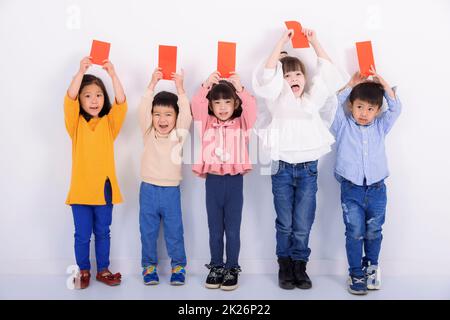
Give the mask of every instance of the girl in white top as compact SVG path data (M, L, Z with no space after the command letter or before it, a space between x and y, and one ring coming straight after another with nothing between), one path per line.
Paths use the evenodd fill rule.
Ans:
M336 67L318 41L314 31L306 28L302 30L318 57L317 75L313 77L309 86L309 90L305 91L306 80L304 64L297 58L289 56L280 57L284 46L294 34L293 30L286 31L278 42L262 70L256 70L253 76L253 86L255 93L264 99L272 119L265 130L259 130L258 134L262 139L264 145L270 149L270 155L275 168L272 172L272 189L277 217L276 222L277 254L280 267L279 286L285 289L292 289L296 286L303 289L310 288L312 284L306 272L306 265L311 251L308 247L309 235L315 215L317 184L317 160L330 151L334 140L328 129L334 117L337 103L333 103L331 108L324 108L328 99L345 83Z

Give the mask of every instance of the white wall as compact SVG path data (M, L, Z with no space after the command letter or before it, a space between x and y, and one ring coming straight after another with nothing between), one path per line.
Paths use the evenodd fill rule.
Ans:
M71 159L71 143L64 126L62 103L65 92L81 58L89 53L92 38L112 42L111 58L124 85L129 103L129 114L115 145L117 174L126 203L115 206L112 230L112 269L127 273L139 272L140 250L138 215L139 166L142 144L137 124L137 105L157 61L157 44L178 45L179 63L186 71L186 86L189 97L216 66L216 48L218 40L237 42L237 69L249 89L251 73L257 62L267 56L284 29L283 21L294 19L316 30L322 43L339 66L348 73L356 71L357 65L353 42L372 39L378 72L398 88L404 107L403 113L386 140L391 176L388 180L388 205L381 259L385 274L450 274L450 227L448 150L450 107L449 100L450 2L445 0L424 1L309 1L287 0L258 2L229 0L220 5L215 1L69 1L1 1L0 6L0 241L0 274L29 273L32 265L36 273L64 273L66 266L74 263L73 244L73 222L70 208L64 204L70 181ZM260 167L255 165L255 170L244 179L245 200L241 233L242 241L240 260L245 272L275 272L275 232L270 177L259 175ZM346 270L343 223L340 210L338 185L332 174L334 153L320 160L318 207L310 243L312 250L310 268L311 274L326 273L344 274ZM185 166L182 198L186 248L191 272L206 272L202 265L209 262L208 236L204 200L204 181L193 176L189 166ZM312 51L291 51L312 64ZM98 67L90 71L103 77L111 90L107 76ZM161 259L167 259L165 246L160 242ZM160 89L173 89L172 84L163 84Z

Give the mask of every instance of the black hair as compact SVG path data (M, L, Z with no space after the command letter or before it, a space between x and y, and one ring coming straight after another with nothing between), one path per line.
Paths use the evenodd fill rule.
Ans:
M380 108L382 106L384 94L384 89L382 85L378 83L371 81L367 81L369 82L364 82L357 85L352 89L349 99L351 104L357 99L367 102Z
M286 56L282 58L281 57L280 61L282 64L283 74L294 71L301 71L306 77L306 70L304 65L298 58L290 56Z
M213 84L211 88L206 97L209 101L208 106L208 115L214 115L212 105L212 101L222 99L229 99L233 100L235 107L234 111L230 119L233 119L241 116L242 112L242 101L237 94L235 88L231 82L224 80L220 80L218 84Z
M174 109L177 116L178 116L179 112L178 100L178 96L170 92L164 91L160 92L154 96L152 104L152 113L155 106L159 106L170 107Z
M111 103L103 81L99 78L93 75L89 74L85 74L82 79L82 80L78 94L79 98L84 87L93 84L97 85L101 90L103 94L104 98L104 103L102 108L98 115L98 117L102 117L106 115L110 112L111 108ZM82 108L80 99L78 98L79 100L80 106L80 113L84 118L88 123L93 116L88 113Z

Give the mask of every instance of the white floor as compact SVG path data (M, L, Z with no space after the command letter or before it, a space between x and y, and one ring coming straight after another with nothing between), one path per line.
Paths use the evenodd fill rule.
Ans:
M66 276L0 276L0 299L59 299L67 300L103 299L114 300L118 299L189 300L240 300L244 299L255 300L283 300L336 299L341 300L356 299L360 300L397 299L446 299L450 299L450 277L384 277L382 290L372 291L366 296L356 296L349 294L346 290L346 276L313 276L313 288L309 290L283 290L278 287L276 274L241 274L239 281L240 286L237 290L228 292L203 288L204 276L194 275L189 275L184 286L175 287L170 285L168 276L161 275L160 284L156 286L144 286L139 275L129 275L125 276L121 285L117 287L109 287L94 280L86 290L69 290L66 286Z

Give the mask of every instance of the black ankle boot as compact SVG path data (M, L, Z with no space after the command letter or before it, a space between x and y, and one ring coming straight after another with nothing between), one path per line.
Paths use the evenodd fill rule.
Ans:
M294 274L296 286L301 289L309 289L312 287L312 283L306 272L306 262L304 261L299 260L297 261L293 261L294 269Z
M293 271L293 265L292 261L289 257L287 258L278 258L279 269L278 278L279 282L279 286L284 289L294 289L295 287L295 279Z

